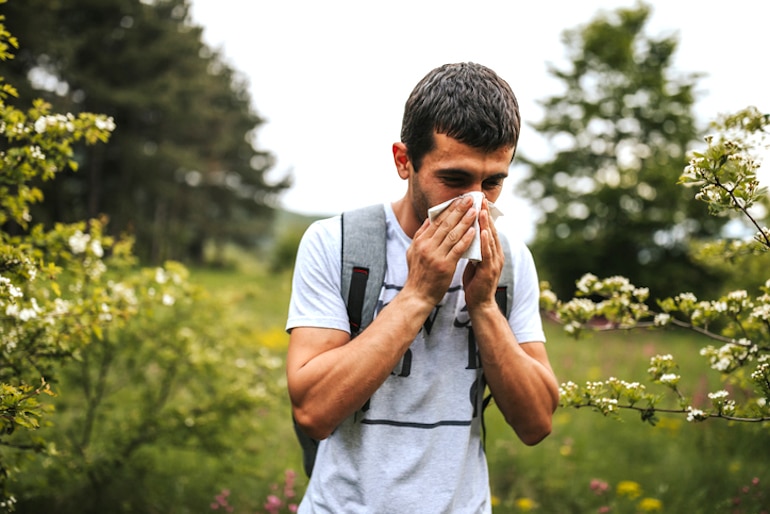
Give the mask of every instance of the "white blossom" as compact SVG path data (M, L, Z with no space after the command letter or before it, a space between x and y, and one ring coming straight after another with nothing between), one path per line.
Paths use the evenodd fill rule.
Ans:
M100 321L107 322L111 321L113 318L110 307L107 303L102 303L100 307L101 312L98 317Z
M721 390L716 392L710 393L708 393L708 397L713 400L727 398L729 395L728 391L724 390Z
M159 284L163 284L167 282L168 278L166 271L162 268L158 267L155 271L155 281Z
M679 382L680 378L680 376L672 373L667 373L660 376L659 381L664 384L671 385L675 385Z
M37 312L32 308L22 308L18 314L18 318L22 321L26 322L37 317Z
M35 121L34 125L35 131L38 133L44 133L47 127L47 122L46 117L40 117Z
M99 258L103 257L104 253L103 248L100 241L98 239L94 239L91 243L90 248L92 253L98 258Z
M45 154L42 151L40 147L36 145L32 145L30 148L30 153L32 158L38 159L41 160L45 160L46 158Z
M71 249L74 254L80 254L85 252L88 244L91 238L90 234L84 234L82 231L78 230L69 238L68 243Z
M706 419L706 415L704 411L689 406L687 409L687 422L700 421Z
M112 117L98 117L95 122L96 127L101 130L113 131L116 127L115 123Z
M588 274L583 275L576 285L577 289L583 293L587 293L591 291L593 285L598 279L596 276L590 273L586 273Z
M750 316L758 319L766 321L770 321L770 302L760 306L755 307L751 312Z

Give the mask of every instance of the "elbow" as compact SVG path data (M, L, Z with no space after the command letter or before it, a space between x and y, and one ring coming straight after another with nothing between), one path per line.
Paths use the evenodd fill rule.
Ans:
M295 406L293 409L293 415L296 428L309 437L318 441L328 438L336 427L331 426L316 413L310 412L306 409L303 409Z
M552 425L549 419L547 423L542 423L534 427L529 428L527 431L517 432L517 434L523 443L528 446L534 446L538 444L551 434Z
M553 404L553 408L545 409L540 413L529 418L525 424L520 423L514 424L513 420L507 420L514 430L521 441L528 446L534 446L538 444L548 437L552 433L553 423L553 416L558 402Z

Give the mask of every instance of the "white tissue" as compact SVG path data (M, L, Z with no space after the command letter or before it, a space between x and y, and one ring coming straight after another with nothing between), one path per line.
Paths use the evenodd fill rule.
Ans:
M475 233L474 238L469 248L463 253L462 257L472 261L482 261L480 242L480 233L478 219L478 215L474 222ZM428 211L428 215L431 222L452 203L456 199L452 199L430 208ZM480 192L471 192L462 195L456 198L461 198L467 196L472 196L474 203L474 207L478 213L481 209L484 193ZM491 201L489 204L489 213L493 222L503 214Z

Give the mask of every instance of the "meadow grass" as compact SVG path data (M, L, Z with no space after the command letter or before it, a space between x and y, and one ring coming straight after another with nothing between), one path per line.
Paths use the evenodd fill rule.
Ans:
M701 423L688 423L683 415L661 414L655 427L642 422L639 413L631 410L614 419L586 409L563 408L556 411L552 435L534 448L522 445L502 419L496 408L487 411L488 434L487 447L493 493L500 501L495 513L520 512L530 507L541 512L576 513L597 512L613 495L612 490L599 497L590 488L592 480L603 480L614 490L622 481L639 484L640 497L627 502L634 505L629 512L638 512L638 501L645 496L661 501L661 512L682 513L761 512L757 510L735 510L729 507L737 492L757 477L766 488L770 481L767 462L770 452L770 426L712 420ZM708 368L697 350L706 343L702 338L684 331L651 331L611 332L591 335L579 340L566 336L559 325L547 324L548 349L554 370L562 383L568 380L579 383L616 377L630 381L645 379L650 356L660 353L672 353L679 363L684 393L694 395L695 402L707 402L707 392L721 390L720 377Z
M598 512L602 506L613 505L613 512L716 513L726 512L757 513L768 506L731 506L732 498L756 477L765 488L770 484L770 426L712 420L701 423L689 423L680 415L661 415L656 427L641 422L638 412L623 412L617 420L586 409L561 408L555 413L553 433L536 447L523 446L493 405L487 411L487 450L496 514L521 512L576 513ZM645 381L650 356L660 353L672 353L681 366L682 389L699 401L707 401L706 393L721 389L719 376L709 370L697 350L708 342L684 331L640 331L599 333L577 340L565 335L558 325L546 324L550 357L559 382L601 380L613 376L630 381ZM301 468L301 454L292 431L288 398L284 394L261 412L246 414L253 424L252 436L243 442L244 454L232 458L230 463L217 463L233 472L218 487L234 489L234 501L244 505L262 505L272 483L279 483L286 469L297 470L297 490L301 495L307 483ZM266 344L283 357L289 337L283 332L290 291L290 274L267 272L264 266L223 270L195 269L192 274L193 280L227 305L233 319L245 320L254 332L243 335L244 344ZM609 489L600 496L591 487L592 480L605 482ZM622 493L627 484L636 484L635 492ZM661 502L638 503L644 498L652 498Z

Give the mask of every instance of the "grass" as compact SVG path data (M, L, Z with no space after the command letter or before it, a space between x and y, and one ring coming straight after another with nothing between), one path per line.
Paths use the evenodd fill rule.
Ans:
M661 500L663 512L690 513L730 512L726 506L738 490L757 476L764 485L770 483L767 462L767 450L770 439L769 427L712 420L702 423L689 423L680 415L661 415L656 427L641 422L638 412L625 412L619 419L607 418L596 412L567 408L556 411L552 435L536 447L524 447L507 427L495 408L488 413L488 454L493 492L501 501L495 513L520 512L516 500L529 499L543 512L575 513L596 512L603 500L590 491L591 479L600 479L614 486L623 481L639 483L643 495ZM690 333L646 331L602 333L577 341L564 335L559 326L547 325L549 355L560 382L571 380L578 383L614 376L631 381L644 379L650 356L659 353L672 353L680 364L683 390L704 401L707 392L720 389L719 376L707 369L704 358L697 353L705 341Z
M618 498L614 492L621 481L639 484L640 498L625 498L631 512L638 512L638 501L645 497L659 499L664 513L760 512L761 507L730 509L731 499L756 476L765 487L770 483L770 468L767 464L770 426L735 423L715 420L694 424L686 422L683 416L662 415L656 427L641 422L638 413L628 412L615 420L585 409L558 409L552 435L534 448L523 445L505 423L494 406L487 411L487 449L493 495L498 499L495 514L520 512L577 513L594 512ZM687 332L640 331L601 333L577 341L565 335L558 326L548 324L547 328L549 356L560 382L598 380L614 376L627 380L644 380L651 355L670 352L680 364L683 390L704 402L706 393L720 389L719 375L709 371L698 350L707 341ZM283 332L290 291L290 277L287 273L271 274L259 265L225 270L194 269L191 278L228 305L234 319L245 321L257 332L271 332L270 340L282 356L288 338ZM307 484L301 471L301 455L291 428L288 397L278 398L273 409L252 415L255 428L252 440L243 442L249 458L238 457L232 467L242 474L247 469L240 493L234 491L234 498L254 493L262 497L242 502L260 505L269 483L278 482L286 468L298 471L297 489L301 494ZM589 487L593 478L609 483L610 490L599 498ZM258 488L253 487L253 480L263 481ZM624 512L618 503L612 512ZM765 493L763 509L770 501Z

